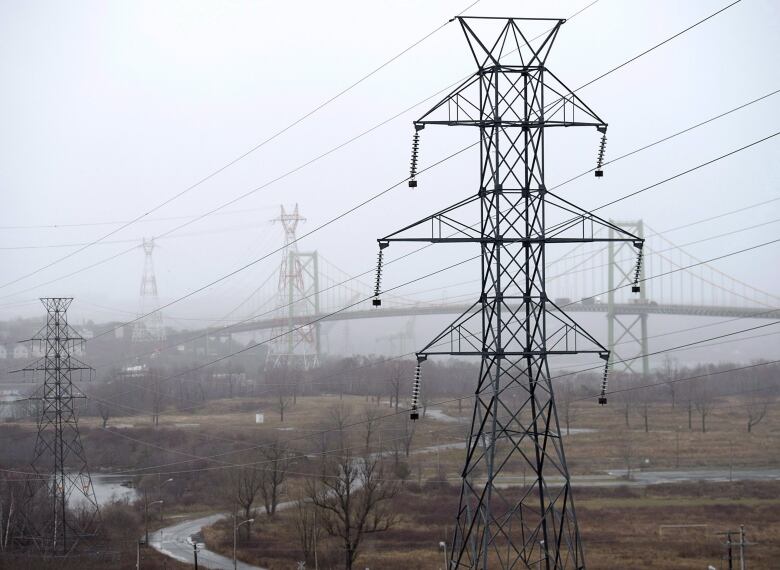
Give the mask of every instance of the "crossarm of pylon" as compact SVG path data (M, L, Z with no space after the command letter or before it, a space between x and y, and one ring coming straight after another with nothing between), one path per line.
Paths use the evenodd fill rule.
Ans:
M553 73L549 69L545 69L545 88L550 91L553 96L552 101L544 106L545 126L571 126L575 124L583 126L592 126L606 129L607 124L581 99ZM575 110L585 116L586 120L575 120ZM550 99L545 93L545 101ZM567 109L571 110L567 117ZM560 115L560 119L555 118Z
M482 322L482 303L478 301L470 306L440 333L424 346L422 350L418 351L418 355L449 355L454 353L461 354L482 354L481 332ZM474 327L477 331L469 331L468 326ZM450 350L444 350L447 346Z
M460 242L464 240L479 240L481 236L480 228L474 228L474 224L468 224L456 218L455 211L464 210L470 205L478 205L480 197L476 195L458 202L407 226L378 240L380 242L416 242L420 241L438 243L449 241ZM430 231L426 231L424 235L420 233L414 233L428 227ZM475 207L474 217L479 216L479 212ZM464 212L457 212L461 217Z
M461 111L470 122L479 120L471 115L474 113L477 117L480 112L479 106L472 101L473 95L467 96L470 88L479 83L480 77L476 72L461 83L435 104L416 121L415 125L422 127L427 124L448 124L452 118L452 106L455 105L455 125L459 120ZM445 107L447 110L447 120L441 119L440 120L431 118L435 113Z
M572 216L547 228L545 237L559 241L572 230L578 230L577 237L571 236L574 242L585 239L589 242L634 242L639 243L644 241L642 238L617 225L581 208L565 199L553 193L548 191L546 195L546 206L550 209L562 211ZM597 230L603 228L612 230L612 237L597 237ZM605 232L605 236L610 235ZM548 218L550 214L548 209Z
M604 346L552 301L548 300L545 308L547 320L547 341L548 353L552 354L561 353L569 353L569 341L573 340L573 352L580 353L593 353L603 355L608 354L608 349ZM584 347L580 344L580 339L589 342L588 346Z

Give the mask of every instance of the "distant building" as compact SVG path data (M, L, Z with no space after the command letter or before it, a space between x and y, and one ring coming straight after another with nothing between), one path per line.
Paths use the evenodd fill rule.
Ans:
M5 346L1 345L0 346L0 359L4 360L7 358L8 354L8 352Z

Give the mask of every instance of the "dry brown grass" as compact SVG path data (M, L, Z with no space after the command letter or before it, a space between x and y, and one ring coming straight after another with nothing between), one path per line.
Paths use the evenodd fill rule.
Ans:
M662 485L644 488L582 489L578 494L577 509L589 570L635 569L652 570L701 570L709 564L719 567L723 540L717 533L744 523L750 540L759 543L749 549L750 570L769 570L780 557L780 482L763 483L699 484ZM409 570L428 570L441 567L443 559L437 543L452 536L453 512L459 490L453 486L431 485L420 488L412 484L398 497L395 506L402 515L400 523L388 532L373 537L365 542L357 564L358 568L403 568ZM277 570L288 569L302 557L294 532L291 513L283 513L273 521L265 521L239 549L239 558ZM208 545L228 554L232 546L228 525L221 525L206 534ZM320 569L339 568L338 545L324 540L321 544ZM703 524L707 526L663 530L662 525L684 525Z

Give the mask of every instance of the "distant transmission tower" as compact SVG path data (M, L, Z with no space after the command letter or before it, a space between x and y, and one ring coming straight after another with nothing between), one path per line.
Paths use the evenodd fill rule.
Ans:
M280 208L280 216L271 221L275 223L281 223L285 236L285 240L279 272L278 295L280 310L279 319L285 323L274 328L268 354L267 365L274 366L291 366L303 368L310 368L318 365L320 352L320 323L307 324L313 316L319 314L319 272L317 252L302 252L298 251L296 234L298 223L307 220L300 215L297 203L292 213L288 213L282 204Z
M47 311L46 326L31 341L37 344L44 356L23 370L43 373L43 382L38 423L38 430L31 467L35 475L27 481L28 500L23 512L26 522L28 538L44 551L61 555L69 553L85 538L96 535L99 524L99 509L91 479L84 449L81 442L77 419L76 400L84 397L71 381L74 370L82 374L86 371L91 374L92 369L74 356L83 353L84 339L67 323L67 311L72 298L42 298Z
M644 265L638 265L639 274L633 269L626 270L618 261L630 245L611 241L608 246L608 291L607 308L608 330L608 346L610 350L610 365L615 369L619 368L628 372L641 374L646 377L649 373L648 340L647 323L648 319L646 289L642 288L636 303L616 309L616 294L619 289L637 280L644 281ZM614 224L644 239L644 225L642 220L630 221L610 221ZM622 348L618 351L615 347L627 343L631 346ZM615 233L610 228L610 236Z
M481 294L473 305L419 352L412 397L412 419L418 418L421 364L430 355L476 356L481 359L473 417L462 476L462 487L450 564L451 569L479 568L585 569L585 565L548 364L549 356L592 353L607 361L609 351L547 298L545 278L547 245L599 242L630 242L641 252L642 239L550 192L545 183L544 135L547 128L589 126L605 135L607 124L549 70L545 63L563 19L458 18L478 70L416 122L409 187L415 188L420 131L427 125L478 127L480 148L479 187L477 193L379 240L380 251L393 241L474 244L481 250ZM595 174L600 177L606 138L602 136ZM613 230L613 237L595 238L600 227ZM599 403L606 403L606 366ZM537 48L528 38L538 36ZM378 294L373 305L382 305Z
M162 314L159 310L159 300L153 260L153 252L155 248L154 238L148 240L143 238L142 246L145 256L143 273L140 290L140 316L147 315L134 322L133 326L132 339L135 343L153 342L158 344L164 341L166 337L163 321Z

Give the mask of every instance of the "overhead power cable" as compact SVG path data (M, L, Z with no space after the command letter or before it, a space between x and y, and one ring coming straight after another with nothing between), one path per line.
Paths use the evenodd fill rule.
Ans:
M301 329L312 325L332 317L352 307L365 302L374 296L373 295L342 307L337 310L312 320L308 321L281 333L267 340L252 344L239 350L170 376L160 380L160 384L170 380L213 365L237 355L253 349ZM755 245L686 266L673 269L663 273L647 277L641 280L642 283L674 273L714 261L755 250L761 247L780 242L780 238ZM390 288L384 291L391 291L421 280L476 259L480 256L474 256L418 278L406 282L400 285ZM608 290L597 294L602 295L621 288L616 287ZM577 303L579 301L573 301L561 306L562 309ZM121 406L123 405L116 402L112 402ZM596 368L601 369L601 364ZM581 369L578 373L585 371Z
M161 235L166 235L214 213L283 178L307 166L345 146L416 107L428 100L458 84L461 80L454 83L388 119L374 126L299 166L257 188L253 189L226 203L204 214ZM580 89L608 75L627 64L651 52L665 43L677 37L724 10L725 8L701 20L692 26L659 43L640 54L585 84ZM72 252L66 256L13 281L0 285L0 289L17 282L41 271L91 246L87 245L79 250ZM94 267L129 252L125 251L97 263L90 265L86 269ZM131 219L129 223L91 243L96 243L135 222ZM588 8L597 2L592 2L570 17L569 21ZM53 281L72 276L72 273ZM155 210L151 210L137 219L141 218ZM49 280L46 284L53 282Z
M625 195L595 208L591 211L596 211L657 187L663 184L700 169L766 141L778 135L780 130L773 134L753 142L655 183ZM221 277L168 303L156 310L161 310L192 296L203 290L232 276L280 251L284 247L280 247ZM364 201L295 239L296 242L333 223L389 192L393 189L403 184L407 179L404 179L374 195ZM434 164L419 171L421 173L437 166L455 156L479 144L478 141L459 150ZM117 329L144 318L146 314L121 325L97 334L96 338L113 332Z
M215 177L266 145L338 99L365 81L420 44L449 24L452 20L448 20L436 28L354 82L267 138L184 189L154 206L152 208L79 248L36 269L12 280L0 285L0 289L7 287L34 275L70 258L96 244L101 242L164 207ZM457 15L463 14L482 0L474 0Z

